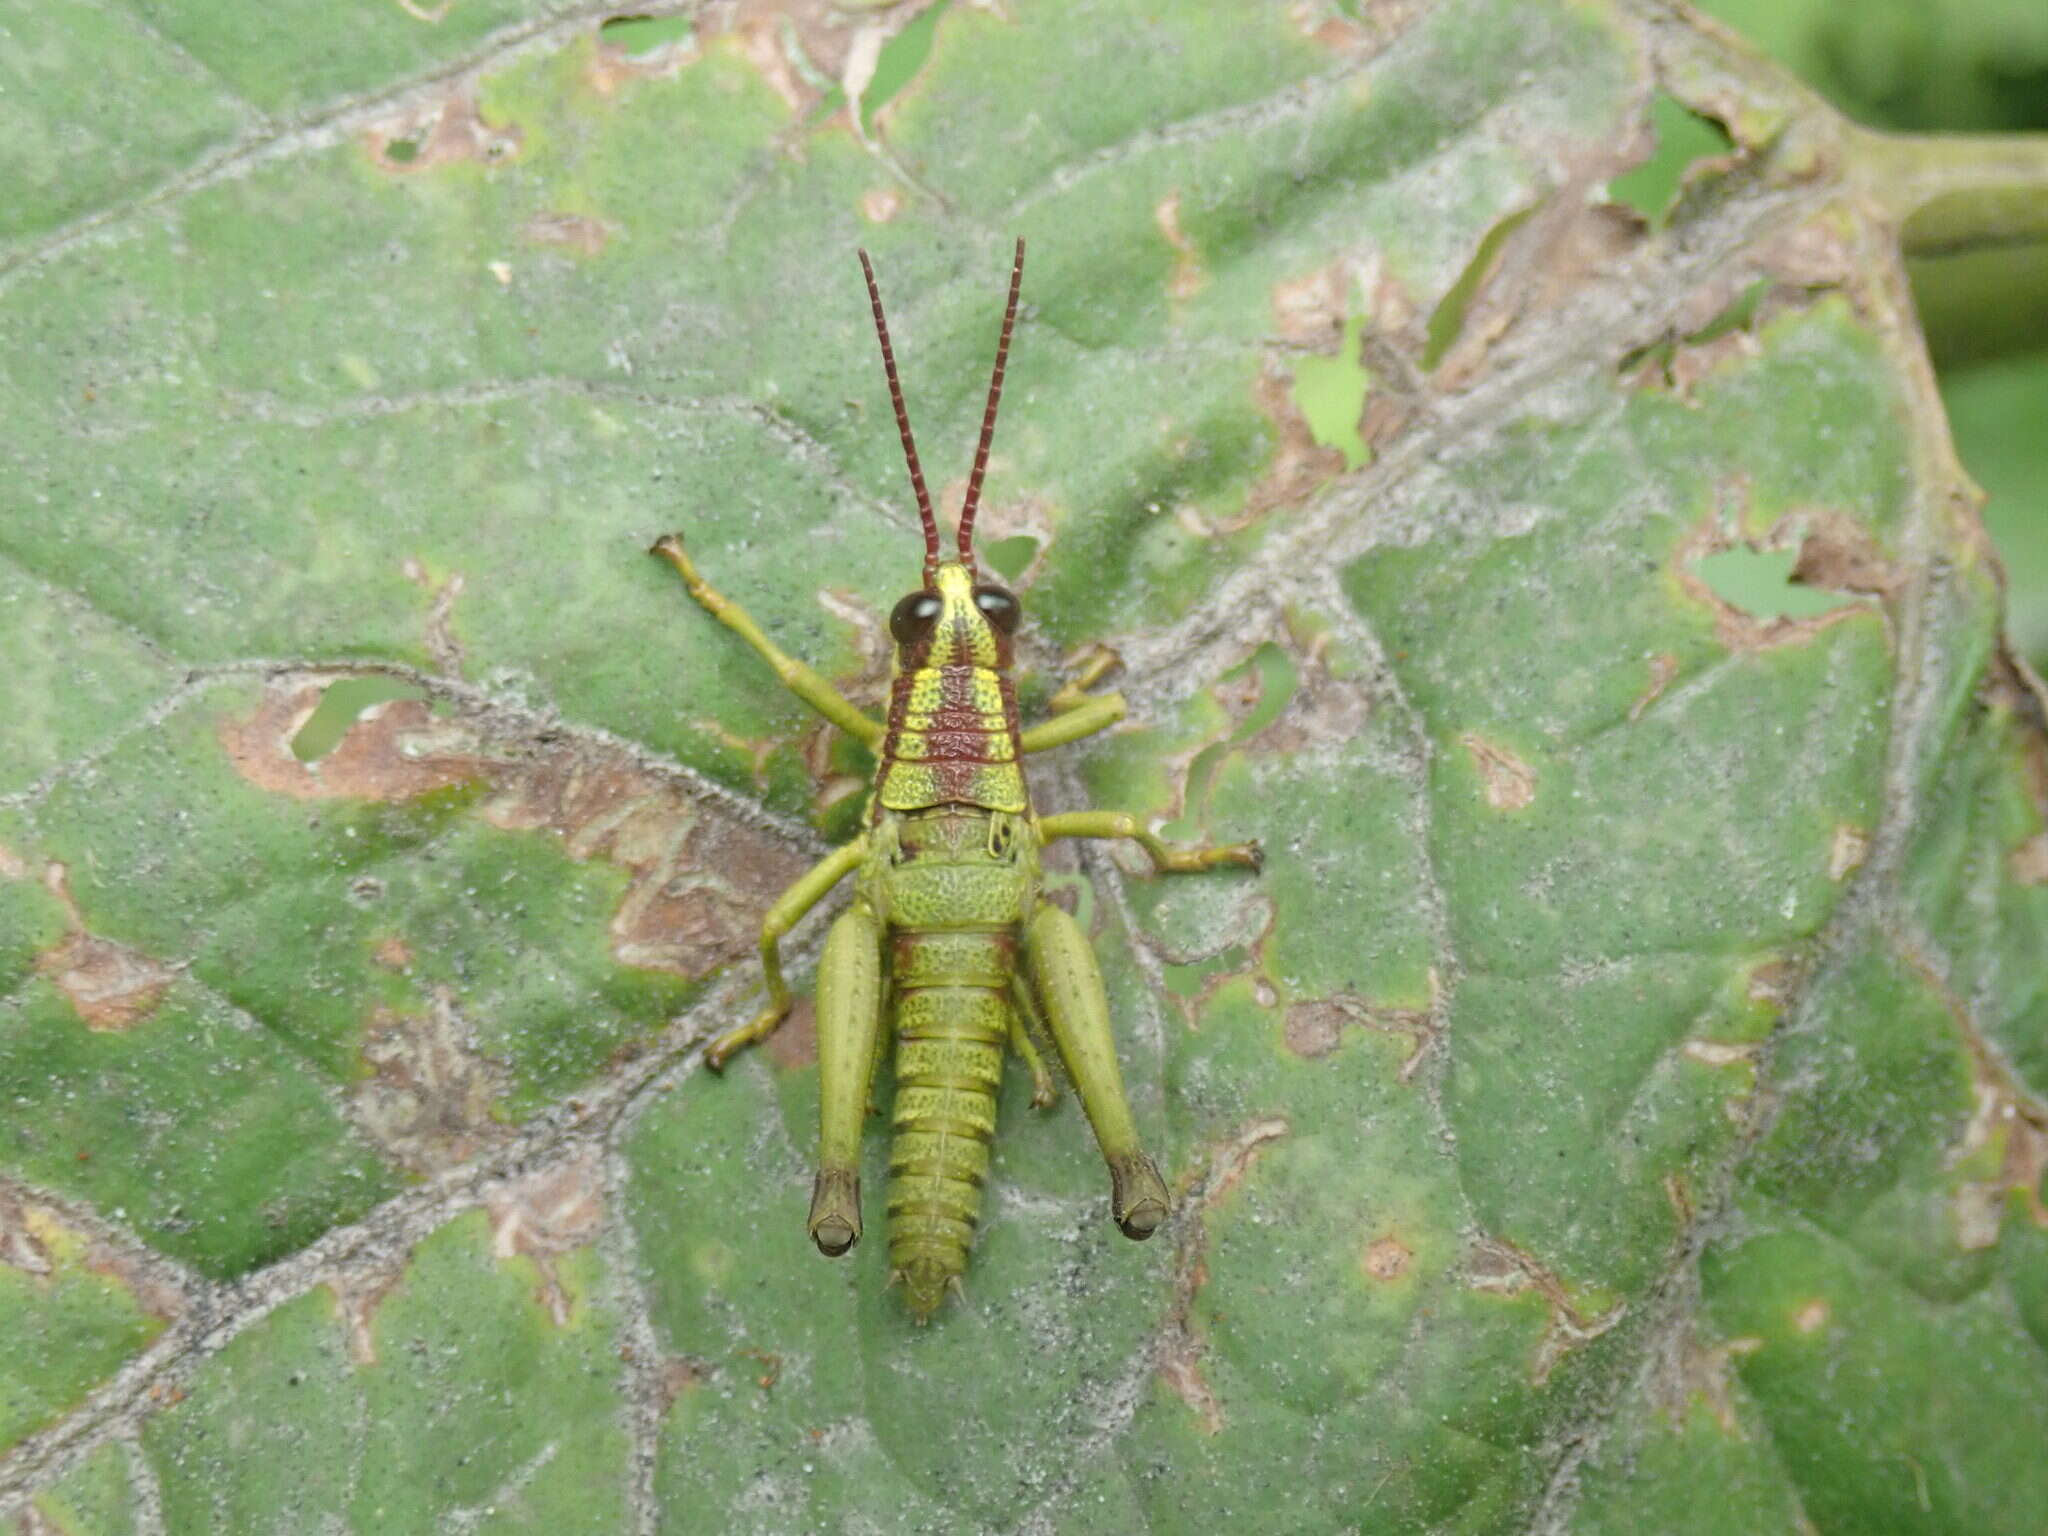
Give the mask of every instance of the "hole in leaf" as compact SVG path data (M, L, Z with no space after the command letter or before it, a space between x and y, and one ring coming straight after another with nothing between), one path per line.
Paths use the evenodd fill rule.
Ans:
M630 55L642 55L670 45L687 41L693 34L693 24L687 16L619 15L605 20L600 27L600 36L603 43Z
M1347 321L1336 356L1307 355L1297 359L1294 370L1294 396L1316 444L1342 451L1348 471L1369 462L1371 454L1358 429L1369 385L1369 375L1363 364L1361 341L1365 317L1359 316Z
M1498 222L1488 231L1468 264L1430 316L1421 366L1426 371L1435 369L1462 331L1467 307L1493 266L1507 240L1537 209L1532 206L1509 215Z
M1259 648L1245 666L1256 672L1259 679L1258 699L1231 734L1230 741L1234 744L1250 739L1278 719L1296 692L1299 684L1299 671L1293 659L1278 645L1268 641Z
M1756 550L1740 547L1702 557L1694 567L1709 590L1730 606L1759 619L1808 619L1857 601L1852 596L1792 583L1791 576L1799 555L1791 550Z
M1649 160L1609 182L1608 198L1633 209L1652 224L1661 226L1666 220L1688 171L1697 161L1728 154L1734 143L1719 124L1690 110L1675 98L1661 91L1651 105L1650 118L1656 146Z
M1228 743L1213 742L1198 753L1189 766L1184 796L1182 817L1159 828L1159 835L1170 842L1197 842L1204 835L1201 823L1202 810L1210 785L1228 750Z
M931 55L936 25L952 0L937 0L885 43L879 53L872 78L862 93L862 121L872 124L876 115L909 83ZM836 84L823 97L813 114L813 122L826 117L847 106L844 87Z
M1015 582L1028 567L1039 549L1039 540L1032 536L1020 534L994 542L977 551L983 561L1007 581Z
M396 699L416 699L426 697L420 689L389 678L371 676L341 679L328 686L313 712L291 740L292 754L302 762L316 762L332 752L350 727L369 707Z
M420 140L406 138L389 140L384 147L384 158L391 163L400 164L410 164L416 160L421 150Z
M1686 345L1701 345L1751 325L1764 298L1773 286L1771 279L1764 278L1752 283L1725 308L1705 325L1683 338Z

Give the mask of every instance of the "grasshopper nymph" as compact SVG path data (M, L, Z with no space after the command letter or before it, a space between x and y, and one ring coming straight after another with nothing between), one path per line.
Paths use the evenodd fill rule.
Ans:
M1038 816L1026 792L1021 757L1102 731L1126 714L1121 696L1083 692L1105 670L1097 666L1051 699L1051 718L1022 730L1010 674L1020 609L1016 597L978 572L971 542L1020 291L1025 245L1019 240L981 434L959 519L956 558L942 558L939 529L920 467L871 263L859 253L925 543L922 584L896 603L889 622L895 649L886 722L869 717L812 669L781 651L740 608L705 582L674 533L652 547L680 572L693 599L757 650L788 689L876 753L879 762L864 831L793 884L766 914L760 944L769 998L754 1019L714 1040L705 1059L714 1070L776 1029L792 1003L779 966L778 940L846 875L855 875L855 897L830 928L817 976L816 1012L821 1088L821 1149L807 1231L825 1256L844 1255L861 1236L858 1153L877 1056L893 1041L896 1080L888 1198L891 1281L902 1280L911 1314L923 1323L959 1285L978 1216L1006 1043L1026 1059L1040 1108L1055 1096L1030 1031L1050 1032L1109 1165L1112 1216L1128 1238L1148 1238L1169 1213L1169 1192L1139 1141L1121 1083L1101 974L1081 927L1040 892L1040 849L1060 837L1123 838L1140 843L1160 873L1261 865L1257 843L1169 849L1128 813L1089 811Z

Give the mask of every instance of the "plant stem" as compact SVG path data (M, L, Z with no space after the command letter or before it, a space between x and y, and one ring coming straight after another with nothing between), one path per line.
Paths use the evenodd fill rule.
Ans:
M1852 127L1846 139L1862 190L1897 222L1905 254L1936 255L2000 245L2048 244L2048 135L1896 135Z

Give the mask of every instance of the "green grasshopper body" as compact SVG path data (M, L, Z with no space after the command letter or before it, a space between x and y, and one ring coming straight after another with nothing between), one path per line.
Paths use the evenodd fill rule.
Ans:
M1124 813L1035 814L1025 786L1022 757L1105 729L1125 714L1120 696L1085 694L1101 665L1053 698L1051 719L1021 730L1010 674L1019 607L1013 595L978 578L971 538L1021 285L1023 243L1019 242L981 437L960 518L957 559L941 559L937 525L915 450L872 267L861 253L884 364L926 540L923 584L897 604L889 622L895 646L887 721L871 719L817 674L776 647L743 611L704 582L675 534L653 546L682 573L692 597L762 654L786 686L878 754L877 780L863 835L827 856L778 899L763 924L761 949L770 997L754 1020L714 1040L705 1059L715 1069L777 1028L792 1002L778 960L779 939L846 875L855 875L854 899L830 927L817 979L817 1028L821 1086L821 1149L808 1230L826 1256L846 1253L862 1234L858 1171L861 1133L877 1059L893 1044L896 1082L888 1202L891 1271L918 1322L928 1320L963 1274L979 1212L1006 1046L1015 1046L1034 1075L1034 1105L1049 1106L1055 1095L1031 1034L1050 1032L1109 1164L1113 1218L1130 1238L1148 1238L1169 1212L1169 1193L1138 1139L1121 1083L1101 976L1083 931L1041 892L1040 849L1060 837L1129 838L1145 846L1160 872L1260 864L1257 844L1170 850Z

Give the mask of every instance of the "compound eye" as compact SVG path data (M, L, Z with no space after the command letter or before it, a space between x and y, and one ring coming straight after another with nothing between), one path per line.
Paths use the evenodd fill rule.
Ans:
M1020 606L1012 594L1000 587L989 585L975 588L973 596L976 607L998 631L1008 634L1014 631L1021 615Z
M895 605L890 617L889 626L892 637L900 645L912 645L928 637L943 606L939 596L929 591L919 591L906 595Z

